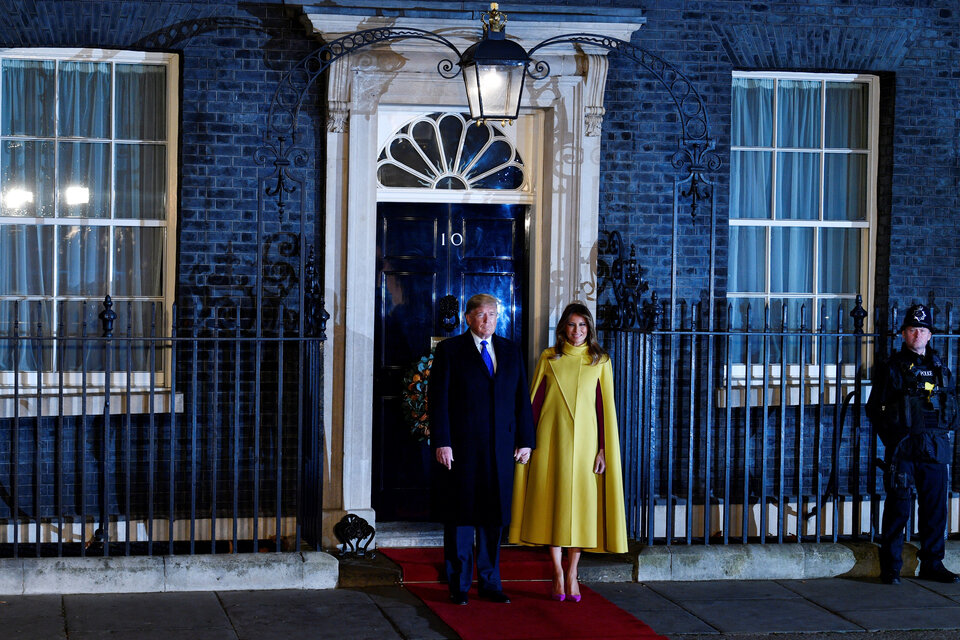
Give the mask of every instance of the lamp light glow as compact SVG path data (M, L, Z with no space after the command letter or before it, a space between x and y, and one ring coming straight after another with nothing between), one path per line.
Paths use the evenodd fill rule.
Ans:
M89 188L77 185L71 185L64 190L64 200L67 205L75 205L88 204L90 199L90 193Z
M518 116L525 74L531 58L520 44L506 39L505 34L506 14L499 12L497 3L491 3L490 11L483 14L483 39L470 47L462 55L459 63L463 76L471 117L481 123L488 120L514 121Z
M10 188L3 196L3 206L8 209L21 209L24 205L34 202L34 196L33 192L22 188Z

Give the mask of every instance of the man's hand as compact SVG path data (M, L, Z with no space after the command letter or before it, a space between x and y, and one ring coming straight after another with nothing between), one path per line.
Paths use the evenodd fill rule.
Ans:
M529 460L531 453L531 448L526 447L515 449L514 457L515 461L521 464L526 464Z
M444 466L450 471L452 463L453 462L452 447L446 446L448 447L438 447L436 450L436 459L440 464Z
M596 455L594 467L593 472L596 474L603 474L605 470L605 458L604 449L600 449Z

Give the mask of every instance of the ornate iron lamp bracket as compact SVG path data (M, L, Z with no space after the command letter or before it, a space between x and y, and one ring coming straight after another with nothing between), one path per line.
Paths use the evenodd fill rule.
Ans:
M675 105L680 120L681 136L677 151L672 158L672 164L677 170L686 169L689 186L680 192L684 198L690 198L690 215L695 219L698 208L713 198L713 189L704 176L705 171L717 171L722 163L715 151L715 141L710 137L708 116L703 100L691 81L675 67L661 58L640 47L619 39L584 33L562 35L547 39L531 48L528 53L532 56L538 49L557 44L575 44L599 47L617 53L635 61L645 68L660 82L670 95ZM535 60L528 67L528 75L534 79L544 79L549 73L549 64L542 60Z

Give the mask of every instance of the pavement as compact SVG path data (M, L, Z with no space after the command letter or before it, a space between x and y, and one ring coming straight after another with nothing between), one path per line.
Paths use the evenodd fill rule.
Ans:
M0 640L107 640L288 640L325 638L431 640L457 638L450 628L398 583L315 590L226 591L0 596ZM590 587L672 640L719 638L726 640L784 639L835 640L928 640L960 637L960 584L943 585L906 577L900 586L885 586L875 579L828 578L807 580L602 582L588 583ZM347 569L345 583L360 572Z

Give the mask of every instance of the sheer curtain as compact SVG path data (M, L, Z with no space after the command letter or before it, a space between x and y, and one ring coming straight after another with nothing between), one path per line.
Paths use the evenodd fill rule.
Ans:
M21 335L34 335L39 323L45 335L100 335L97 316L106 293L123 298L117 302L118 328L130 327L132 334L148 335L155 316L162 317L162 284L165 226L141 227L141 220L165 221L167 206L166 66L119 63L5 59L0 64L0 214L0 291L0 370L53 370L52 350L43 354L25 338L15 351L9 336L17 319ZM62 369L95 371L104 365L102 348L73 343L59 356ZM78 219L103 220L105 225L79 223ZM136 299L157 298L156 303ZM137 358L134 367L142 364L143 358ZM25 218L22 224L10 218Z
M862 229L820 227L820 221L857 221L866 219L868 86L858 82L823 82L816 80L737 77L733 78L730 195L729 292L734 301L731 319L734 328L746 328L746 308L750 308L752 329L762 325L764 300L770 304L771 325L778 327L785 304L788 328L813 327L819 318L819 295L853 295L859 290ZM770 225L769 221L795 221L813 225ZM794 362L800 355L787 355Z

